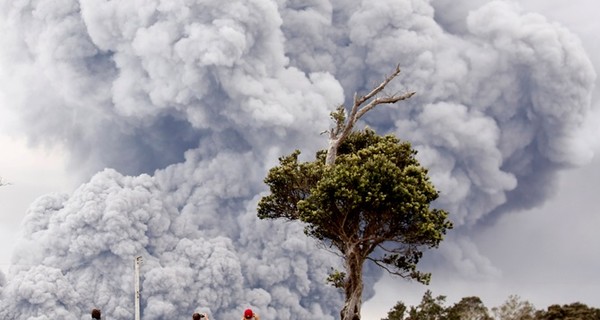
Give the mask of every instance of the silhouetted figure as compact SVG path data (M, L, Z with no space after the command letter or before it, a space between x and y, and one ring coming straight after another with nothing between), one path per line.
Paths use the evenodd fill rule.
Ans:
M204 313L203 314L199 313L195 313L192 315L192 319L195 320L209 320L208 315Z
M92 309L91 314L92 319L101 319L101 311L98 309Z

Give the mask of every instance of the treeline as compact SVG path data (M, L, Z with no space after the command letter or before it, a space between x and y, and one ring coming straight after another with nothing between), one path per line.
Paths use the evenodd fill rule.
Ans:
M424 293L420 305L407 307L403 302L398 302L388 313L387 317L380 320L560 320L600 320L600 309L591 307L581 303L574 303L562 305L555 304L550 306L546 309L537 310L530 302L523 300L518 296L512 295L500 306L489 309L484 305L480 298L475 296L462 298L460 301L450 306L445 306L446 301L446 297L441 295L435 298L429 290Z

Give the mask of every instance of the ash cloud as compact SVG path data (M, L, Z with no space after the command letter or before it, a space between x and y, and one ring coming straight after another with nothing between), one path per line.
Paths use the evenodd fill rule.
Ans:
M442 195L437 205L449 210L457 227L442 247L442 265L486 277L498 273L468 238L469 232L504 212L535 206L551 196L558 170L583 163L591 157L590 147L579 143L578 131L592 109L591 96L596 74L578 39L567 30L508 1L469 1L451 8L449 1L412 0L367 2L361 1L149 1L62 0L57 2L2 0L0 67L6 71L0 82L32 145L61 144L70 149L74 176L94 176L70 195L54 194L39 198L29 209L12 267L2 287L1 317L31 319L41 316L82 319L91 306L99 306L113 319L132 318L132 257L144 256L142 300L145 320L187 316L200 307L215 319L235 317L246 307L256 308L264 318L334 319L342 300L338 292L323 283L330 266L340 262L305 237L299 225L256 220L255 206L264 189L262 179L278 157L298 147L307 158L326 144L320 133L330 125L328 115L347 96L370 89L399 63L404 73L387 89L389 93L415 90L418 95L401 105L377 109L363 121L381 133L391 132L413 143ZM366 298L373 293L367 284Z

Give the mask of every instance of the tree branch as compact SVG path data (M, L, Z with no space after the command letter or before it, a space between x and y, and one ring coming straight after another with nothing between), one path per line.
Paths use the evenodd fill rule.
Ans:
M410 278L410 274L409 272L405 272L397 271L390 269L387 265L382 263L380 260L371 258L372 257L367 257L367 259L371 261L377 265L378 266L387 271L388 273L399 276L406 279Z
M400 74L399 64L393 73L385 78L386 79L364 96L359 96L355 93L354 98L354 102L348 117L344 117L345 110L342 106L338 107L336 111L332 113L332 117L336 123L336 126L330 130L329 145L325 164L329 166L334 164L337 153L337 149L341 143L345 140L352 130L357 121L366 113L378 105L383 104L391 104L408 99L413 96L416 92L411 92L401 95L394 95L386 97L379 97L372 100L375 96L382 92L385 88L394 78ZM368 104L364 105L368 100L371 100Z
M395 71L389 76L386 79L370 92L366 95L360 98L361 99L356 99L356 94L355 97L355 106L358 102L358 105L360 105L371 98L376 95L384 89L395 77L399 75L401 70L399 65L397 65Z
M377 98L373 100L368 104L358 111L357 115L356 116L356 120L360 119L364 114L372 109L376 106L380 104L391 104L404 100L411 98L416 92L410 92L400 96L395 95L389 97Z

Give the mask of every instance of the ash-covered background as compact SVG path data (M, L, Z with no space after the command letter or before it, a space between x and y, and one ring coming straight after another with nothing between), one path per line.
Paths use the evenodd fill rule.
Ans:
M593 14L599 7L591 1L480 1L420 0L344 1L56 0L1 0L0 5L0 71L1 177L13 184L0 188L2 259L0 317L8 319L87 318L91 307L101 307L107 319L130 319L133 314L133 256L142 255L142 306L144 319L183 318L197 310L209 312L214 320L238 317L246 306L257 309L264 319L335 319L342 302L339 292L324 283L329 267L339 263L338 258L305 237L299 224L257 220L256 203L265 190L262 179L280 156L299 148L307 160L325 146L330 110L380 81L399 64L404 72L388 87L388 92L417 91L409 101L373 110L361 124L412 142L442 196L436 204L450 211L455 227L440 248L426 256L422 268L434 272L431 287L393 280L374 268L368 269L364 319L382 318L398 299L415 304L427 288L453 302L464 296L479 295L488 306L499 305L510 294L518 294L541 308L553 303L590 302L600 286L597 280L600 218L594 205L598 178L598 98L596 86L600 47L592 41L600 26Z

